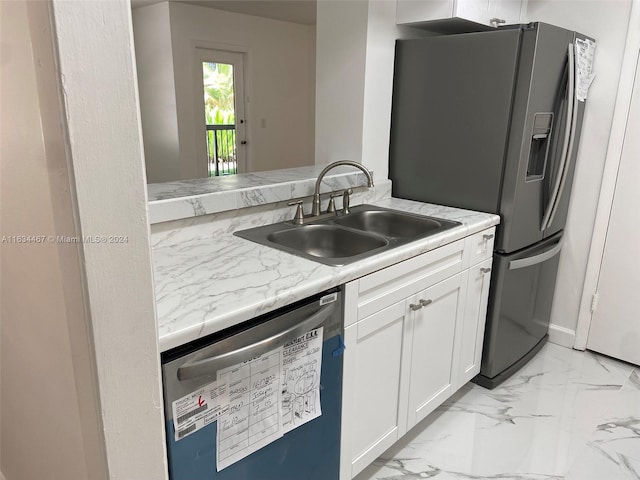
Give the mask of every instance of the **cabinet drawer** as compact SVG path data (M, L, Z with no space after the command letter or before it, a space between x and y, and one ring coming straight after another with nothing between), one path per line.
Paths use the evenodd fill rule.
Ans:
M495 227L487 229L466 238L466 249L465 260L466 258L465 268L472 266L492 256L493 249L495 238Z
M463 255L466 241L463 239L444 246L366 276L358 280L358 291L357 318L362 319L430 286L454 275L463 269Z

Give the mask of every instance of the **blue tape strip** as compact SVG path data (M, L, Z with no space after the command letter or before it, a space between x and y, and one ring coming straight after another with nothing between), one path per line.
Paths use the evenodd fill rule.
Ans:
M344 343L343 338L340 334L338 340L339 341L339 345L332 353L332 357L337 357L343 355L344 351L345 351L346 347Z

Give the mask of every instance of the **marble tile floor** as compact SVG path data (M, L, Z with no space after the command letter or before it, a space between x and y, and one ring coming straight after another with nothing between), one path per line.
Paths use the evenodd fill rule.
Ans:
M492 391L473 384L466 385L358 476L355 480L411 480L429 478L437 480L631 480L640 480L640 368L589 352L581 352L548 343L536 357L511 378Z

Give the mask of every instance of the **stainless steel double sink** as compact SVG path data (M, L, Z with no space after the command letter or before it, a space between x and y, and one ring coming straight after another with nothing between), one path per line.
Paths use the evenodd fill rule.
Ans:
M331 266L345 265L413 241L424 238L461 225L459 222L425 216L369 205L352 206L351 213L331 213L305 219L305 225L296 225L289 221L254 228L235 232L234 235L277 249Z

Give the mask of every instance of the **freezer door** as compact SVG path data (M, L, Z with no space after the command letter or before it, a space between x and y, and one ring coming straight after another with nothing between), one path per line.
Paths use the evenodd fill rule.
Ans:
M567 150L571 122L567 123L567 118L571 118L570 103L566 102L569 88L568 50L573 41L574 32L538 22L534 27L524 29L513 106L511 126L507 146L505 174L500 204L500 209L503 219L496 243L496 249L503 252L515 252L544 238L543 219L551 198L550 192L559 179L563 169L562 159ZM564 222L561 215L556 215L558 231L563 228ZM558 200L568 202L568 193Z
M507 255L495 254L490 293L490 304L485 333L481 371L481 375L492 379L506 371L524 357L544 338L547 333L549 324L562 237L561 233L515 254Z
M505 30L458 35L449 35L409 40L399 40L396 45L396 52L390 149L390 177L393 183L393 195L398 197L494 213L498 212L505 153L505 144L508 133L521 30Z

